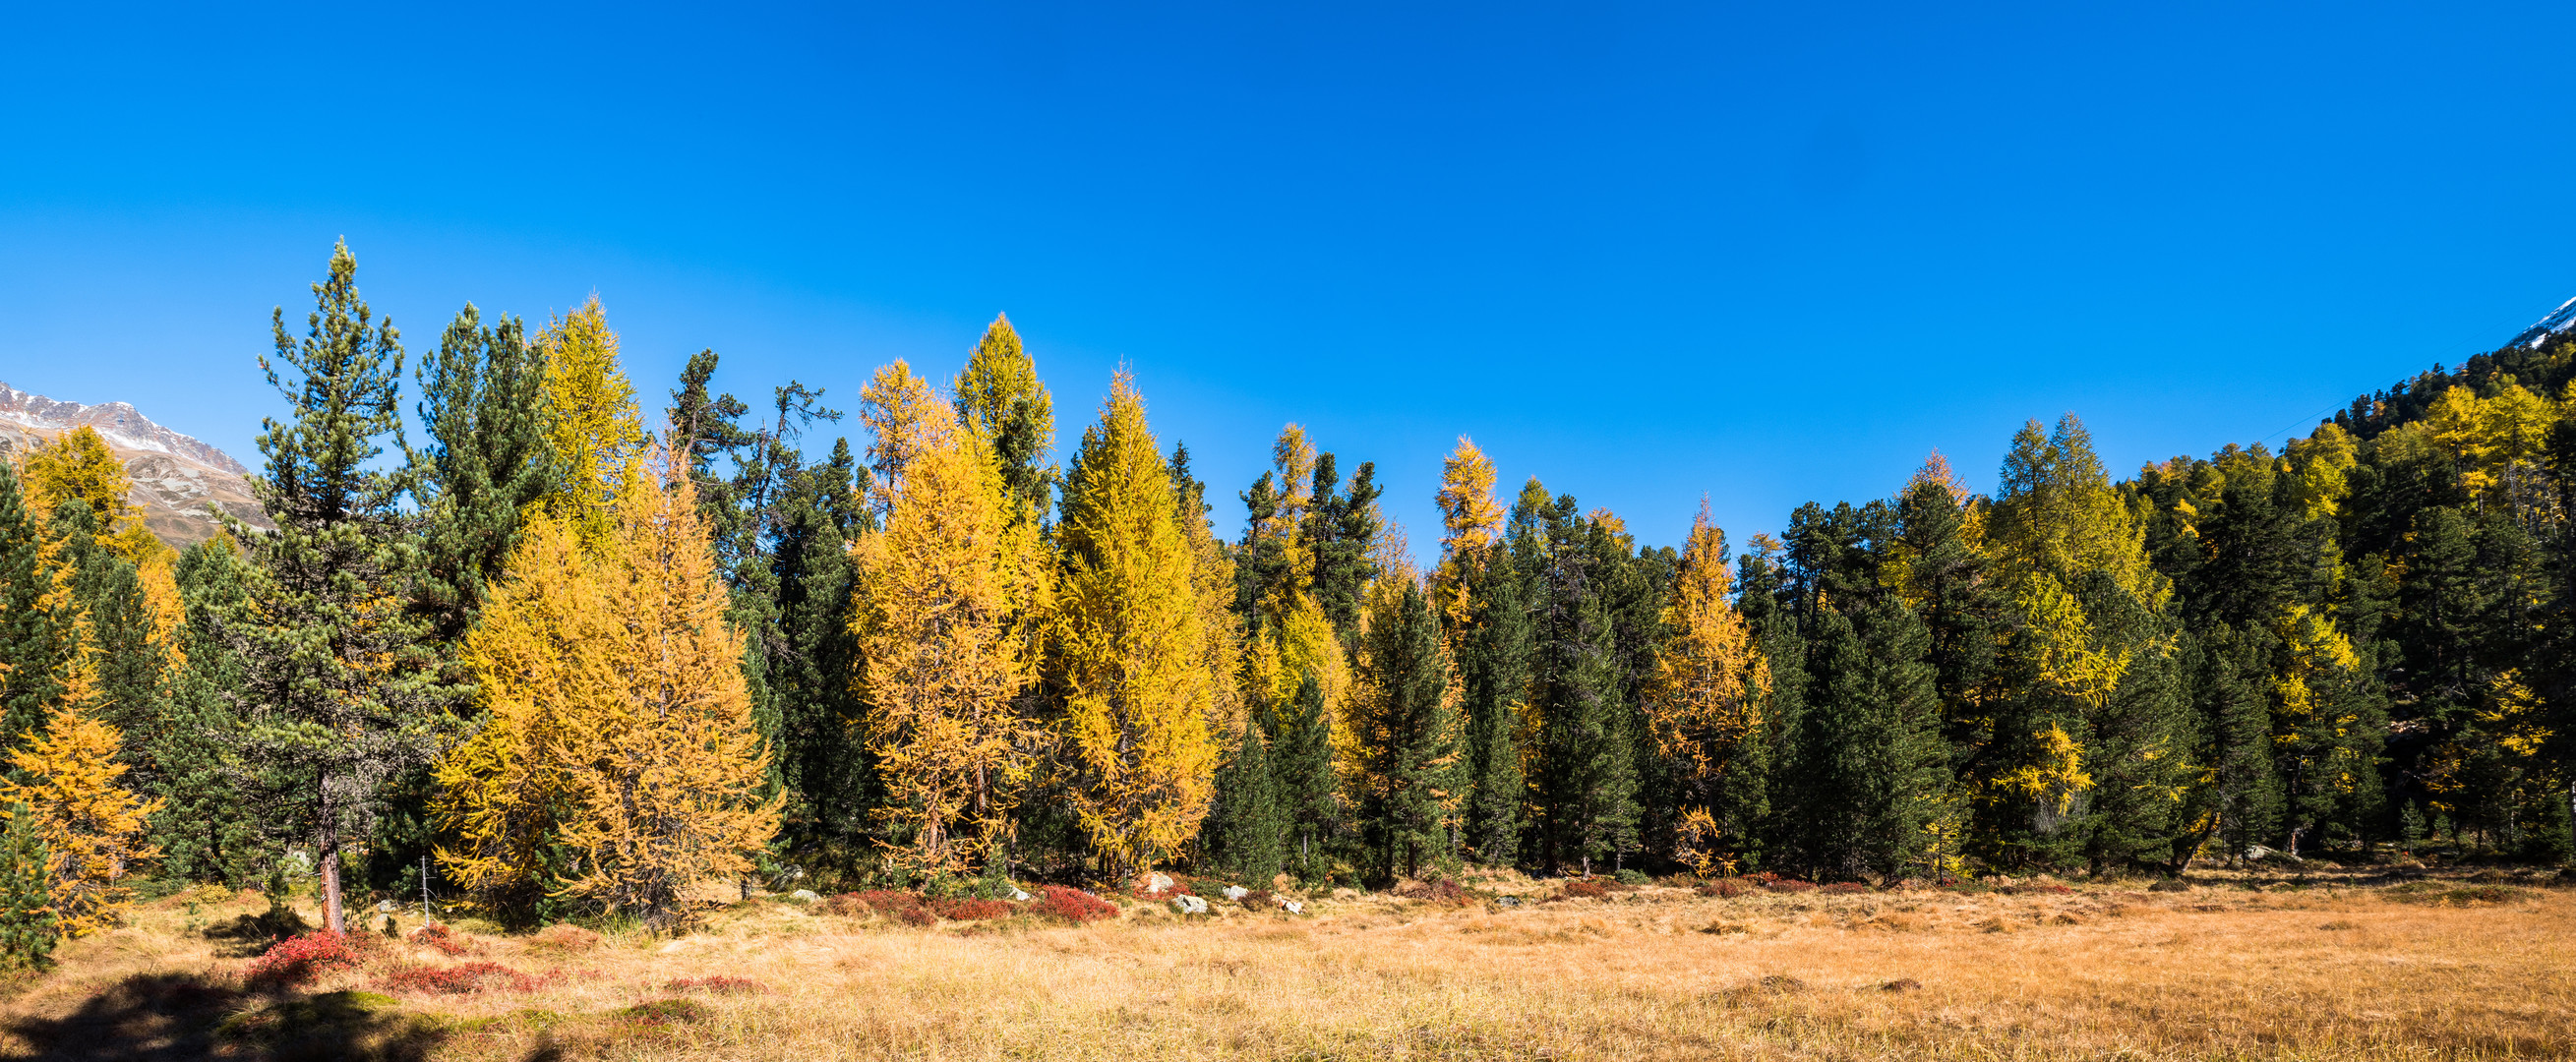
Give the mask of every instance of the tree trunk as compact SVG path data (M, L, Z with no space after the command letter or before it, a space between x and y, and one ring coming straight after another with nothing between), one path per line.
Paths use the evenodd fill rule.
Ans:
M339 841L338 833L331 809L325 801L325 814L318 846L318 859L322 885L322 901L324 928L335 935L345 933L340 874Z

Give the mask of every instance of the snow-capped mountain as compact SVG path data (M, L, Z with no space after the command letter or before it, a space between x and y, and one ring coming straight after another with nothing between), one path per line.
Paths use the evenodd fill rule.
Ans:
M130 499L143 513L148 527L164 541L181 548L211 536L220 524L207 510L209 503L257 527L273 526L249 492L246 467L214 446L152 422L127 402L113 402L85 406L20 391L0 382L0 454L28 447L84 425L95 429L123 464L133 484Z
M2576 326L2576 298L2571 298L2516 337L2508 346L2537 347L2549 337Z

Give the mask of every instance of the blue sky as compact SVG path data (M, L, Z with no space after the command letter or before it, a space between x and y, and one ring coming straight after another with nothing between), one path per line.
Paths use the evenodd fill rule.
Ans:
M1026 334L1072 443L1122 361L1133 366L1164 440L1185 439L1221 498L1257 476L1279 425L1299 420L1347 464L1374 459L1419 553L1433 551L1438 461L1463 432L1496 457L1508 492L1525 476L1623 514L1648 542L1676 542L1704 493L1739 542L1804 501L1881 497L1937 446L1982 488L2019 422L2077 411L2114 467L2293 433L2355 394L2495 345L2576 291L2557 226L2576 168L2565 120L2576 86L2551 57L2576 9L2410 5L1590 5L1001 6L445 7L412 11L67 5L13 12L0 63L0 381L70 401L124 400L253 464L258 419L280 409L253 367L274 304L299 315L335 236L348 236L366 296L421 349L464 301L538 320L598 292L648 396L702 346L724 354L721 385L752 400L792 376L850 402L870 369L897 356L948 374L997 310Z

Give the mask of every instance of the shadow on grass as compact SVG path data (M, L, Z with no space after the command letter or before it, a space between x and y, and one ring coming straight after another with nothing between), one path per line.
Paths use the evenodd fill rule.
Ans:
M410 1062L424 1059L446 1036L437 1023L399 1013L392 998L363 992L338 992L315 995L258 993L195 974L135 974L85 1001L75 1012L60 1018L20 1018L8 1023L6 1028L33 1048L12 1058L74 1062L147 1062L215 1057L285 1060L347 1059L356 1062Z
M242 914L228 921L206 927L202 932L205 937L218 943L216 950L221 957L240 958L259 955L277 941L300 935L314 928L292 909L274 908L260 914Z

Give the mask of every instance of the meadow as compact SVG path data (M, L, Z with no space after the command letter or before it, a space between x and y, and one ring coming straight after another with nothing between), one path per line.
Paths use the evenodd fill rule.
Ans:
M2491 871L2195 875L2187 888L2039 880L1955 889L1779 892L1663 885L1569 897L1566 883L1495 874L1446 899L1343 892L1310 897L1302 914L1217 901L1210 916L1177 916L1164 904L1125 898L1116 916L1081 926L1025 915L920 925L862 909L765 897L711 908L701 929L678 937L554 928L531 936L478 932L465 921L445 941L389 943L358 969L334 970L291 990L246 981L267 902L256 895L183 894L141 906L128 926L67 944L53 973L18 983L0 1018L11 1058L870 1059L1602 1059L2563 1058L2576 1048L2576 896L2548 873Z

